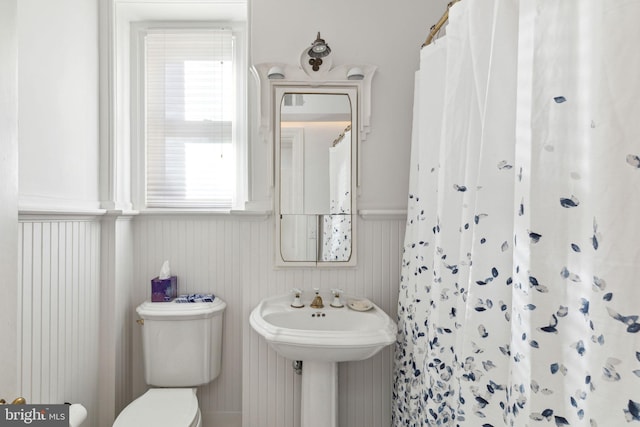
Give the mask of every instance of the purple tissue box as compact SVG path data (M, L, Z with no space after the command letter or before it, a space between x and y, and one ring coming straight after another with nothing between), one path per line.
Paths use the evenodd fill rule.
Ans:
M177 297L177 276L172 276L167 279L160 279L157 277L151 280L151 302L167 302L171 301Z

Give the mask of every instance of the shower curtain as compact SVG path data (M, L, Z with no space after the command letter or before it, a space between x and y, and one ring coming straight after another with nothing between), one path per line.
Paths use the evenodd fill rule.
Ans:
M398 307L398 337L395 350L392 412L393 426L458 426L479 427L570 426L615 427L640 424L640 49L640 0L480 0L463 0L451 7L447 35L421 51L421 69L416 73L408 212Z
M345 132L340 142L329 149L329 174L330 214L323 215L322 228L322 261L348 261L351 256L351 165L351 130Z

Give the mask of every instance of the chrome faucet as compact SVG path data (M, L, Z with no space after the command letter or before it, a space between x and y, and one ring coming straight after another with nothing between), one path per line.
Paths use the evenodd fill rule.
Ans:
M313 300L310 305L311 308L316 308L316 309L325 307L324 306L323 301L320 295L319 294L319 288L314 288L315 294L315 296Z

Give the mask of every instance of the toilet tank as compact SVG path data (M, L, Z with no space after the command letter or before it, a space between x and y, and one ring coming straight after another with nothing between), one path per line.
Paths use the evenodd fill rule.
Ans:
M136 310L142 320L142 336L145 378L146 384L158 387L191 387L209 383L219 375L221 366L223 313L226 307L226 302L216 297L212 303L143 302Z

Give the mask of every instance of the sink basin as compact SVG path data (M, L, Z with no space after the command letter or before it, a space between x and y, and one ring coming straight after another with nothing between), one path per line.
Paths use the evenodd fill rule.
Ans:
M291 293L264 299L250 314L250 323L254 330L264 337L270 346L282 356L289 359L302 361L301 398L301 427L338 427L338 371L337 362L364 360L372 356L385 347L395 342L397 329L395 322L382 310L372 303L343 295L344 307L336 308L329 304L333 297L328 295L321 294L324 300L324 308L318 309L310 307L311 299L301 301L305 307L297 308L290 306L293 299Z
M369 358L385 347L395 342L397 329L394 321L382 310L374 304L370 304L372 308L366 311L358 311L348 308L347 302L356 299L349 296L343 296L344 308L333 308L328 303L333 297L322 295L326 306L320 310L309 307L310 301L301 301L306 305L302 308L291 308L292 297L290 293L265 299L251 312L250 325L282 356L294 360L328 362L356 361Z

